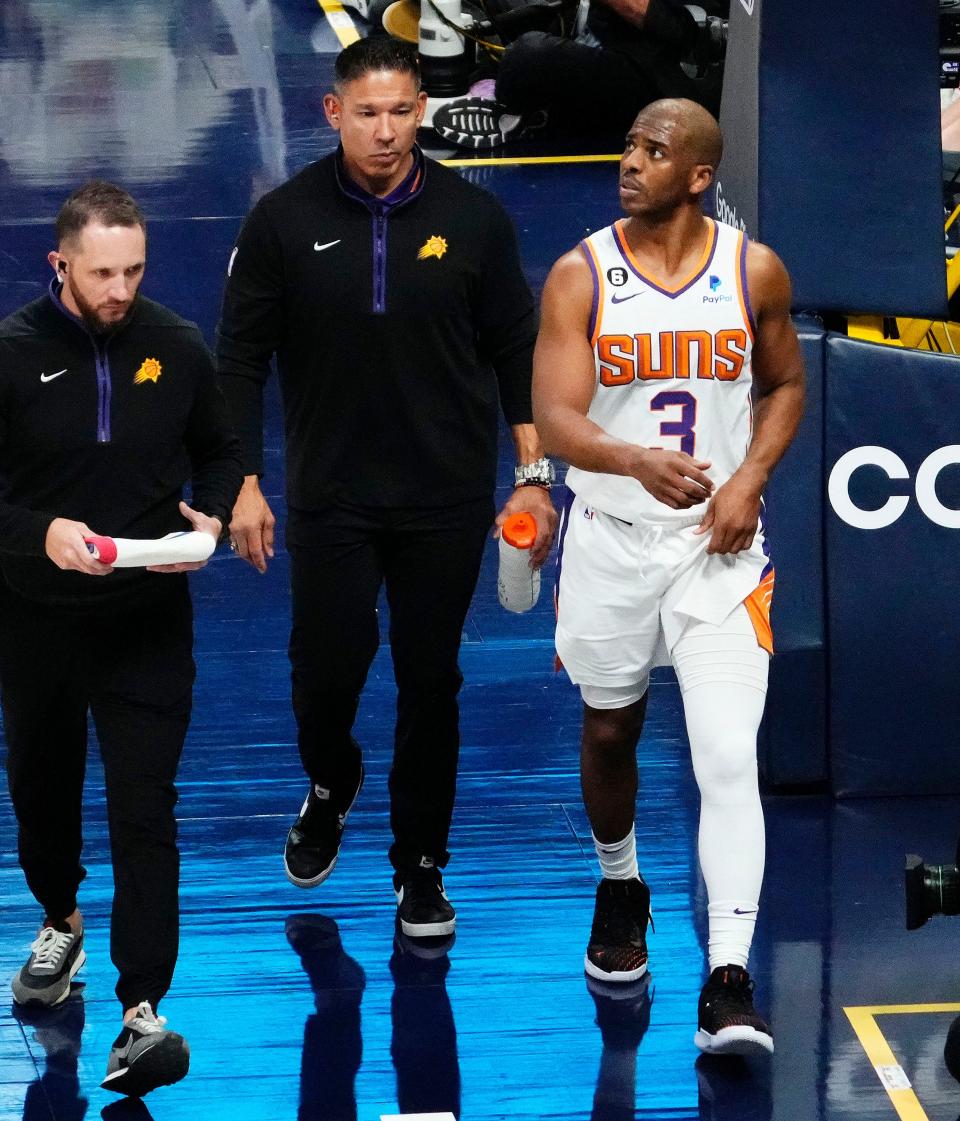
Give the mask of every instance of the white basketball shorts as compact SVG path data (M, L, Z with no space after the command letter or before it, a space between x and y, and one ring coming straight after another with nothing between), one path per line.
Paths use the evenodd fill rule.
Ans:
M735 555L706 554L710 533L698 535L693 532L702 519L702 513L664 523L628 524L587 505L575 495L562 516L558 557L556 652L573 683L620 690L644 681L653 666L669 664L674 645L692 620L721 625L742 602L746 608L760 645L773 653L769 615L775 577L760 526L750 548Z

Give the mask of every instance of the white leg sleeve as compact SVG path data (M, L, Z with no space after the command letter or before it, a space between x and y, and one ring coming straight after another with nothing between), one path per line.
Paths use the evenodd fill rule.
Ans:
M755 740L765 704L769 656L759 645L745 609L740 605L720 627L704 623L691 623L671 652L681 689L694 770L701 796L699 858L709 900L709 968L729 964L746 965L756 919L764 868L765 844L763 813L759 795Z

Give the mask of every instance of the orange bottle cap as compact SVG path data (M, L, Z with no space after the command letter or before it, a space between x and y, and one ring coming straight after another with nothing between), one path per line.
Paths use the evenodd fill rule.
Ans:
M535 519L529 512L522 512L509 516L503 525L501 532L503 538L510 545L520 549L529 549L534 545L537 534L537 527Z

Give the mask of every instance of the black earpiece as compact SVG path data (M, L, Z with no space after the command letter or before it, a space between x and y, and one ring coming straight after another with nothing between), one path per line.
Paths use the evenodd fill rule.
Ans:
M58 271L62 272L66 270L66 262L61 259L58 263Z

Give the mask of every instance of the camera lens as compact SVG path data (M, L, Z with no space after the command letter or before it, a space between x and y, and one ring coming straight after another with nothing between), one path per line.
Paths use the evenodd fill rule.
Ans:
M956 864L926 866L920 856L908 855L906 859L905 876L906 924L908 930L917 929L935 914L955 915L960 913L960 872Z

